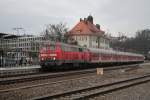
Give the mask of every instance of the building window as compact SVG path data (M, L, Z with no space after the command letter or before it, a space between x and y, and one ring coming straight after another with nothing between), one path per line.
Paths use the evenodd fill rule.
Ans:
M96 41L96 39L97 38L93 37L93 41Z
M82 41L84 41L84 36L82 36Z
M96 40L96 43L98 43L98 40Z

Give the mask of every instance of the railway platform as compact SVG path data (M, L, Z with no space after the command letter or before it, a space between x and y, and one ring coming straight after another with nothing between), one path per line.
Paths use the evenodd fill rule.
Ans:
M39 72L39 71L41 67L38 65L33 65L31 66L24 66L10 67L4 67L0 68L0 77L5 77L15 75L28 74Z
M0 71L8 70L12 70L25 69L29 69L38 68L42 68L38 65L33 65L31 66L24 66L12 67L4 67L0 68Z

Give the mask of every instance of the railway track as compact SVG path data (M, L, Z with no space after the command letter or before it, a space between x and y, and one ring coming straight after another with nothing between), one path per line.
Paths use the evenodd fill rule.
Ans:
M0 84L2 85L6 85L16 83L29 81L42 80L52 78L64 77L72 75L79 75L88 73L92 73L96 71L96 69L92 69L94 70L88 70L80 71L82 70L78 71L74 71L66 72L52 73L48 73L44 74L46 73L35 75L30 75L18 77L6 78L4 78L0 79Z
M64 77L74 75L79 75L91 73L95 73L96 71L95 67L94 69L79 70L66 72L49 73L42 73L36 74L38 73L29 75L23 75L14 77L0 78L0 84L2 85L6 85L16 83L30 81L41 80L45 79L52 78ZM104 71L114 70L121 69L131 70L135 69L139 67L139 64L136 64L132 65L125 65L121 66L107 67L104 68Z
M33 75L40 74L44 73L42 74L46 73L40 70L42 69L39 68L35 69L37 68L33 69L32 68L30 69L25 69L25 66L24 69L15 68L17 69L9 68L12 70L3 70L5 71L1 70L0 71L0 79L4 78L19 77L25 76L28 75ZM114 69L112 68L116 69L123 68L127 66L125 65L119 65L121 66L118 65L117 67L113 66L112 67L110 66L106 66L108 67L104 69ZM139 65L137 64L131 64L131 65L132 66ZM52 72L56 72L54 69ZM130 65L127 65L128 66L130 66ZM84 70L83 68L82 70Z
M65 92L55 94L51 95L40 96L32 99L42 100L40 99L45 100L50 100L54 99L56 100L56 99L60 100L58 99L67 100L82 100L94 97L95 96L102 94L106 94L111 92L125 88L126 88L137 85L148 82L150 82L150 74L146 75L145 75L132 78L120 81L118 81L106 84L93 86L92 87L82 88L74 90L72 90Z

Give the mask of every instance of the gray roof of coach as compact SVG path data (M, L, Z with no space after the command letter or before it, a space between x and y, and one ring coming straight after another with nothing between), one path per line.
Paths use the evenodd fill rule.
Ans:
M112 50L100 49L93 48L89 48L89 50L93 52L98 53L111 54L116 54L116 51Z
M111 50L101 49L93 48L89 48L89 50L93 52L98 53L111 54L124 55L138 56L143 56L141 54L137 54L128 52L124 52Z

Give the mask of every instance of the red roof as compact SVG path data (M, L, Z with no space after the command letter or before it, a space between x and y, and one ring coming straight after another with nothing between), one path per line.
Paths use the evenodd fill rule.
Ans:
M69 31L68 35L93 35L100 36L104 34L104 31L103 31L99 29L93 24L90 22L86 20L82 20L76 25L75 26L75 27Z

